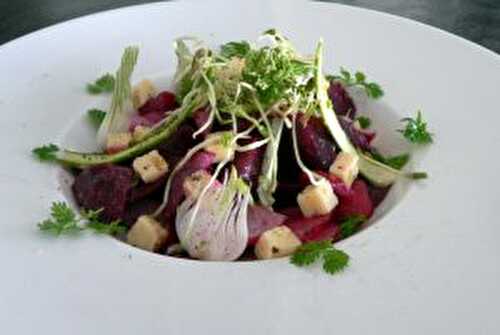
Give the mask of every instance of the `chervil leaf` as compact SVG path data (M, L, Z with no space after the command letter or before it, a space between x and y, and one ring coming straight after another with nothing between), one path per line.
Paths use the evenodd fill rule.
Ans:
M299 247L295 253L291 256L290 262L295 265L300 267L309 265L313 263L319 259L325 250L327 250L331 245L331 241L325 241L321 242L313 242L305 244Z
M409 142L417 144L429 144L433 142L432 134L428 132L427 127L427 123L423 120L422 116L421 111L418 111L417 116L415 119L410 118L406 118L402 119L402 122L406 122L406 128L398 130Z
M86 87L88 93L90 94L94 94L107 93L112 92L114 88L115 80L114 76L108 73L95 80L93 83L88 83Z
M51 207L51 217L38 224L39 229L41 230L58 236L62 234L74 233L82 230L83 228L78 225L79 221L76 216L74 212L66 203L60 202L54 202Z
M341 82L346 86L358 86L362 87L365 91L368 97L375 99L382 97L384 93L381 87L377 83L373 82L366 82L366 75L360 71L356 71L353 76L349 71L342 67L340 69L340 75L332 76L334 80L337 80Z
M57 153L59 149L57 145L53 144L49 144L39 147L38 147L32 150L32 152L39 160L44 161L53 161L57 159L56 153Z
M321 259L323 260L323 267L324 271L330 274L334 274L344 269L348 264L349 256L344 252L334 248L331 241L322 241L318 242L311 242L304 244L297 249L295 253L291 256L290 261L293 264L299 267L308 266Z
M349 255L342 251L337 249L332 248L326 251L323 256L324 261L323 266L324 271L332 275L344 270L348 266L349 260Z
M106 112L101 110L97 109L94 108L87 111L87 115L90 122L97 128L100 126L106 115Z
M225 44L221 46L221 52L220 54L224 57L229 58L236 57L243 58L247 55L251 48L248 42L244 41L239 41L241 42L230 42Z
M341 238L346 238L350 236L351 236L358 231L362 224L366 221L366 217L363 215L353 215L344 219L340 225L340 234Z
M84 219L87 220L86 228L90 229L99 234L116 235L124 233L126 231L126 227L120 224L120 220L116 220L109 223L103 222L100 218L100 214L103 209L97 210L84 210L81 214Z
M359 116L356 120L358 121L360 126L362 129L366 129L370 127L371 123L371 120L367 117L363 116Z
M371 82L372 83L367 83L363 85L368 96L372 98L373 99L377 99L383 96L384 93L382 89L377 83Z

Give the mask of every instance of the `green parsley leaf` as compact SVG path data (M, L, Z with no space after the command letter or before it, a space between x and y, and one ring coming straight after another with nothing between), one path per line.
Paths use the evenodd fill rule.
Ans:
M298 248L294 254L290 257L290 262L298 267L302 267L310 265L321 259L323 260L323 268L326 273L330 274L334 274L344 269L348 265L349 257L346 253L333 247L332 241L321 241L319 242L312 242L304 244Z
M366 222L366 217L363 215L353 215L344 219L340 225L340 235L342 239L346 238L353 235L353 234L357 232L363 223Z
M325 252L323 256L324 261L323 268L325 272L332 275L342 271L348 266L349 260L349 255L341 250L335 249L330 249Z
M51 207L51 217L38 224L39 229L45 232L58 236L62 234L66 234L75 233L84 229L78 225L79 220L76 217L74 212L66 203L62 202L54 202Z
M427 127L427 123L423 120L422 116L421 111L418 111L416 119L406 118L402 119L402 122L406 122L406 128L398 130L409 142L417 144L429 144L433 142L432 134L428 132Z
M106 112L101 110L97 109L94 108L87 111L87 115L90 122L97 128L100 126L104 119L106 115Z
M96 233L100 234L115 235L122 234L126 231L126 227L120 224L121 220L116 220L109 223L102 222L100 218L100 214L103 209L97 210L83 210L81 214L83 218L87 221L86 228L93 230Z
M370 127L371 123L371 119L365 116L359 116L356 120L358 121L360 126L362 129L366 129Z
M368 97L375 99L382 97L384 93L381 87L377 83L373 82L366 82L366 75L362 72L358 71L357 70L353 76L349 71L342 67L340 69L340 75L336 75L332 76L333 80L337 80L341 82L346 86L358 86L362 87L365 91Z
M408 163L410 159L410 155L407 153L402 154L388 157L385 157L377 151L373 150L371 154L371 155L374 159L395 169L400 170Z
M112 92L114 88L115 80L114 76L111 74L107 73L96 80L92 83L88 83L86 86L86 89L89 94L93 94L108 93Z
M39 147L38 147L32 150L33 155L34 155L41 161L53 161L57 159L56 155L59 150L58 146L54 144L50 144Z
M235 40L234 42L230 42L225 44L221 46L221 53L220 51L221 56L228 58L236 57L243 58L248 54L251 48L248 42L244 41L236 42Z

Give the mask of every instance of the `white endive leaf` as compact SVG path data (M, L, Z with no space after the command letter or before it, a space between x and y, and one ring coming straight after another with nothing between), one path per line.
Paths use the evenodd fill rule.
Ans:
M113 92L110 110L101 124L97 134L97 141L100 146L104 148L108 134L127 131L130 118L134 111L132 103L130 78L137 61L139 50L137 47L127 47L124 51L119 69L116 73L115 86Z

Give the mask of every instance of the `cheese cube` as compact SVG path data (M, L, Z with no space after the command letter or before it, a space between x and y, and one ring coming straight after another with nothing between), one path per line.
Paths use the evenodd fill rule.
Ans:
M331 166L329 170L330 174L332 174L338 177L343 180L347 187L351 187L352 183L356 178L359 172L359 169L358 165L359 161L359 156L355 155L345 152L340 152Z
M150 80L145 79L138 83L132 90L132 100L134 108L137 109L144 105L149 99L155 96L156 90L153 84Z
M145 250L152 251L158 251L165 243L168 237L168 232L165 228L160 225L160 223L150 216L146 215L141 215L129 231L127 235L127 243L138 247Z
M108 134L106 141L106 152L110 154L118 152L128 148L129 145L132 139L132 135L130 133L126 132L121 132L119 133L112 133Z
M223 137L225 132L220 132L216 133L212 133L207 136L207 140L218 136L221 140L209 145L205 147L205 150L215 155L214 162L220 162L224 160L232 160L234 156L234 151L232 147L223 142L222 136Z
M338 205L338 199L334 193L331 184L325 179L321 179L318 185L308 185L297 197L297 201L302 212L305 217L310 217L328 214Z
M183 184L184 195L185 194L187 198L190 198L194 200L198 198L201 192L209 182L211 178L210 174L204 170L200 170L187 177Z
M286 226L279 226L265 232L261 235L257 243L256 243L254 251L258 259L268 259L287 256L293 253L302 244L298 237Z
M132 137L135 142L141 141L142 139L151 129L150 127L140 125L135 127L133 132Z
M134 170L141 178L145 183L149 183L153 182L157 180L168 172L168 164L158 152L157 150L154 150L140 157L135 158L132 165Z

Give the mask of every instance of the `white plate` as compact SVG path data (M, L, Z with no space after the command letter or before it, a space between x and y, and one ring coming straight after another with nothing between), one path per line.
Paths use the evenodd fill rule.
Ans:
M36 32L0 47L0 138L3 149L0 169L2 218L0 226L0 333L11 334L241 334L326 334L500 334L500 287L500 252L498 215L500 159L497 154L500 143L498 98L500 85L500 56L450 34L412 21L372 11L332 4L263 1L210 1L162 3L126 8L77 19ZM46 238L37 231L36 223L46 216L50 202L62 198L54 167L35 163L30 156L31 148L50 141L61 141L88 108L103 102L85 94L83 84L114 68L124 46L139 43L142 57L134 78L172 73L175 64L170 42L179 35L197 35L214 44L234 39L250 39L271 26L282 30L304 52L312 50L319 36L325 37L329 70L340 66L363 69L383 85L386 92L383 102L399 118L423 109L437 140L416 164L432 176L428 181L411 186L405 196L372 227L341 244L352 257L352 266L341 275L329 277L316 268L303 270L290 266L286 260L244 263L204 263L172 259L146 253L106 237Z

